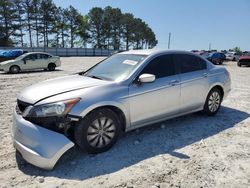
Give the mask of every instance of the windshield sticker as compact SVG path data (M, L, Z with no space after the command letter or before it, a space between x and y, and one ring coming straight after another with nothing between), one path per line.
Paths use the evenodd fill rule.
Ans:
M139 62L131 60L130 60L126 60L122 62L125 64L126 64L134 66Z

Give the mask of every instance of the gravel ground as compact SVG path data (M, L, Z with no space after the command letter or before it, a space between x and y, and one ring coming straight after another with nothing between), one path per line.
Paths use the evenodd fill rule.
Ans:
M246 67L238 68L235 62L227 62L224 66L230 71L232 80L232 90L227 99L223 102L221 110L215 117L208 117L197 113L174 119L126 133L109 152L93 155L82 152L76 148L70 150L60 159L53 171L45 171L37 168L25 162L16 152L12 145L10 130L12 122L12 109L15 105L16 95L22 88L43 80L84 70L102 59L87 57L83 58L73 57L70 58L62 58L62 67L54 72L28 72L15 75L0 73L0 187L125 187L230 187L250 187L250 82L250 68Z

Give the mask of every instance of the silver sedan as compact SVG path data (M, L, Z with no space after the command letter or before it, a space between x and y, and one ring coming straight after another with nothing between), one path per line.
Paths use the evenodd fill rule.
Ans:
M189 52L183 51L136 50L116 54L99 63L85 72L41 82L25 89L18 95L16 108L14 110L14 122L12 130L14 145L26 161L41 168L52 169L58 160L65 152L76 144L82 149L90 153L96 153L103 152L112 147L119 137L120 133L175 117L194 112L201 111L210 116L215 115L218 111L222 101L228 94L231 88L231 83L229 73L225 68L215 66L202 57Z

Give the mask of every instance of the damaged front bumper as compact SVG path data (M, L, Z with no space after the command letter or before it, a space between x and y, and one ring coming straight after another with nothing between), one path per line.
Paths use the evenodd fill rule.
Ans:
M68 150L74 146L74 143L70 141L67 137L62 134L46 129L30 122L24 119L21 115L17 114L15 109L14 109L12 133L14 146L21 154L24 159L28 162L38 167L49 170L53 168L61 156Z

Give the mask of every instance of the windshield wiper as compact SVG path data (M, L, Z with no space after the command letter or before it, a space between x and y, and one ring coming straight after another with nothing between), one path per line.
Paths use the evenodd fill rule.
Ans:
M88 77L92 77L91 78L103 80L103 78L96 76L92 75L94 76L85 75Z

